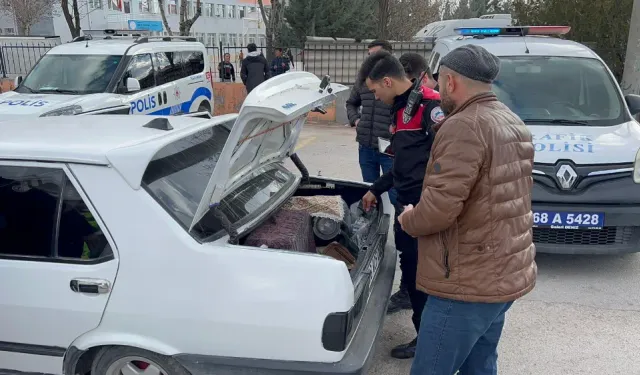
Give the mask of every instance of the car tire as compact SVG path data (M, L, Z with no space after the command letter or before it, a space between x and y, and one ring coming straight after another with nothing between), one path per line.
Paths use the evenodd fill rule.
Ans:
M211 110L207 104L204 104L207 102L203 102L203 103L199 105L197 112L207 112L211 114Z
M121 375L122 368L127 366L134 368L133 372L142 374L145 370L152 366L156 367L162 375L190 375L188 371L172 358L145 350L131 347L112 346L104 348L98 352L92 363L91 371L91 375Z

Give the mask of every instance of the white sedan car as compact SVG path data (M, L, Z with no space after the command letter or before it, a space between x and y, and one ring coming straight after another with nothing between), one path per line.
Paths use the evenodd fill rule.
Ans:
M355 264L350 271L344 262L323 254L250 246L245 240L294 196L341 196L346 204L355 204L367 190L367 184L310 176L293 150L308 113L335 99L344 86L327 87L311 73L293 72L270 79L251 93L238 114L213 117L81 116L0 122L0 283L0 373L30 372L71 375L194 374L357 374L365 372L384 319L395 268L395 250L386 244L392 208L386 196L368 223L368 231L359 245ZM289 171L283 161L291 156L300 173Z

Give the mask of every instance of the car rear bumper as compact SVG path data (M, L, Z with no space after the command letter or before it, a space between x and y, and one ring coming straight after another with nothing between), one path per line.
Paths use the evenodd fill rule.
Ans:
M533 211L573 212L603 212L605 216L604 228L600 230L533 228L533 234L537 252L542 253L569 254L618 254L640 252L640 205L613 205L549 204L544 204L533 202Z
M388 302L392 287L396 265L396 256L395 249L391 246L387 245L373 288L358 328L342 360L335 363L325 363L244 358L237 358L182 354L173 357L193 375L200 375L221 373L229 375L238 374L275 375L299 374L300 375L365 374L369 368L375 346L382 328ZM277 344L276 337L273 344Z

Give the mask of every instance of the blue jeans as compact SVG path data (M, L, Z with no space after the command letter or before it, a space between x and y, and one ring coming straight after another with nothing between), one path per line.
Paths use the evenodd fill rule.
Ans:
M457 301L431 296L427 300L421 321L415 358L411 370L411 375L454 375L459 369L459 375L497 375L497 348L505 321L505 314L513 303L470 303Z
M366 147L359 144L359 162L364 182L373 183L381 176L381 169L383 174L392 169L393 164L393 158L389 156L382 154L375 148ZM395 189L393 188L388 192L391 203L395 206L397 193Z

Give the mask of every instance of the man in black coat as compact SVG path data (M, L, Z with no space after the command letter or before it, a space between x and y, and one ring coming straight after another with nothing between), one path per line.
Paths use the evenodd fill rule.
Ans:
M252 90L270 77L269 72L269 65L265 57L257 51L257 47L254 43L250 43L247 47L248 53L246 58L242 61L241 72L241 78L246 87L249 94Z

